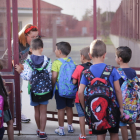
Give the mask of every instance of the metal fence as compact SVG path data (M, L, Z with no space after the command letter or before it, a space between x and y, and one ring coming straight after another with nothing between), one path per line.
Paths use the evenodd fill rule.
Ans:
M114 17L111 23L111 34L124 37L133 39L137 40L140 39L140 33L139 22L140 16L139 12L140 8L140 0L122 0L122 1L114 16Z

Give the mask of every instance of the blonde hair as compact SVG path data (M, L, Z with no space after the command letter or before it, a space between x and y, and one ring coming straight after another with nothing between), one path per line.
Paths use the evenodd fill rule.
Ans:
M19 42L20 43L25 47L26 47L27 39L26 41L26 37L29 33L30 35L30 31L38 31L38 29L36 28L31 29L28 33L25 34L25 30L31 27L32 26L34 25L31 24L27 24L27 26L26 24L18 34L18 38Z
M105 43L101 40L93 40L95 41L91 42L90 47L90 53L93 58L96 57L97 58L103 56L106 52L106 47Z

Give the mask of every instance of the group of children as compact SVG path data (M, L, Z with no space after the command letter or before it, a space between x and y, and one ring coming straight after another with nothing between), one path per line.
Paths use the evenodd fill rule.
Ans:
M123 109L123 100L121 88L124 80L118 71L114 67L106 65L104 62L106 54L106 46L104 42L100 40L94 40L90 45L90 47L83 48L80 52L80 59L82 64L76 66L75 62L72 61L68 56L71 51L71 45L67 42L60 42L56 44L56 48L55 52L57 59L52 64L50 59L42 54L43 48L43 43L41 39L37 38L32 40L30 50L32 54L29 59L25 62L24 66L24 70L18 65L15 66L16 71L18 72L23 80L29 80L29 92L31 101L29 105L34 106L35 112L35 119L37 127L37 136L41 139L47 139L47 134L45 133L47 104L49 99L53 98L54 93L55 94L56 104L58 111L58 121L59 127L55 131L55 133L61 136L65 136L64 125L64 115L66 110L67 117L68 125L67 124L68 133L73 133L74 129L72 125L73 119L73 113L74 101L76 106L79 118L81 134L79 136L79 140L86 140L85 125L85 117L88 122L90 133L96 135L97 135L97 140L104 140L108 129L110 134L111 140L118 140L119 126L121 129L123 140L128 140L127 123L121 122L119 118L123 118L124 114ZM92 108L87 107L87 102L92 99L86 98L85 102L86 93L89 97L94 91L92 85L98 84L100 82L106 84L106 86L102 85L104 88L109 87L110 92L109 93L113 96L107 95L112 99L110 104L112 104L115 106L116 116L112 116L115 117L114 126L112 126L108 123L104 124L99 117L103 116L100 111L104 107L106 102L104 96L105 95L93 99L91 104ZM75 94L75 98L69 98L60 96L58 83L60 79L59 75L62 69L63 61L68 63L71 62L75 65L75 69L71 75L72 83L73 85L77 85L78 89ZM124 72L128 79L132 79L136 77L136 73L135 70L131 69L128 64L131 58L132 53L130 48L126 46L121 46L116 49L116 57L115 59L117 63ZM132 140L136 140L136 131L135 122L132 122L129 124L132 135ZM93 113L96 117L96 121L98 118L98 123L94 126L90 119L94 116L88 115ZM49 90L44 88L46 84L41 81L40 76L43 80L48 83L52 82L52 86ZM39 97L43 96L47 100L40 99L36 101L33 93ZM36 84L37 89L32 89L33 83L37 80L38 84ZM110 115L106 113L108 109L107 107L104 114L106 115L105 119ZM106 81L101 80L102 76ZM43 89L43 91L40 95L39 92ZM47 95L51 92L51 97ZM86 109L91 110L87 113ZM106 130L101 128L106 127ZM90 91L89 95L87 93ZM90 116L89 118L86 116ZM105 74L110 73L107 75ZM89 88L92 87L92 89ZM97 129L100 128L100 130Z

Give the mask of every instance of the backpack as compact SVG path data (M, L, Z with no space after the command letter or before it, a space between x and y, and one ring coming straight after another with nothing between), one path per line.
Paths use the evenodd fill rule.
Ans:
M49 76L49 71L48 73L47 67L48 67L50 62L50 58L48 58L48 60L44 67L40 68L35 68L35 66L32 61L31 59L27 59L25 62L29 65L32 70L32 74L30 82L30 89L31 97L33 102L39 102L46 101L52 98L52 85L51 80Z
M89 69L92 64L93 63L88 62L80 65L85 68L82 70L82 71L80 79L81 80L83 72L84 71L87 69Z
M124 110L123 115L124 115L122 119L121 117L121 121L127 123L131 123L131 122L135 123L139 116L140 112L140 103L139 99L140 95L140 88L138 84L137 84L139 81L137 76L132 79L132 80L127 78L127 77L125 73L122 68L118 68L118 71L120 75L124 81L122 85L121 86L122 95L123 99L123 112Z
M72 75L76 67L76 66L71 58L70 57L65 60L61 58L57 60L61 61L62 65L61 65L58 77L58 82L56 82L55 86L54 91L55 93L56 84L58 89L59 95L60 96L62 97L74 99L78 88L78 86L73 84ZM69 59L70 61L68 62L67 60Z
M3 126L3 122L4 112L3 108L4 110L3 106L4 108L4 99L0 94L0 128L4 127Z
M109 78L113 68L112 66L106 65L105 69L104 69L102 74L100 78L96 78L89 69L85 70L84 73L85 78L89 81L89 85L87 86L86 87L84 92L85 104L85 116L87 123L92 130L99 130L99 131L108 129L116 126L117 114L118 106L117 108L117 103L115 99L115 97L113 93L113 89L109 81Z

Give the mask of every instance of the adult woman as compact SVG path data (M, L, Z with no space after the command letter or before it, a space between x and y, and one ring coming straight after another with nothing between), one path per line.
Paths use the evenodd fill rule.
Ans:
M38 31L37 27L31 24L27 24L19 33L18 36L19 34L19 39L18 37L19 41L19 64L23 69L23 65L21 64L23 64L25 59L27 58L29 53L30 53L30 46L31 40L38 37ZM26 115L21 114L21 121L24 122L28 122L31 120L29 119L25 116ZM20 91L22 87L22 81L20 78Z

